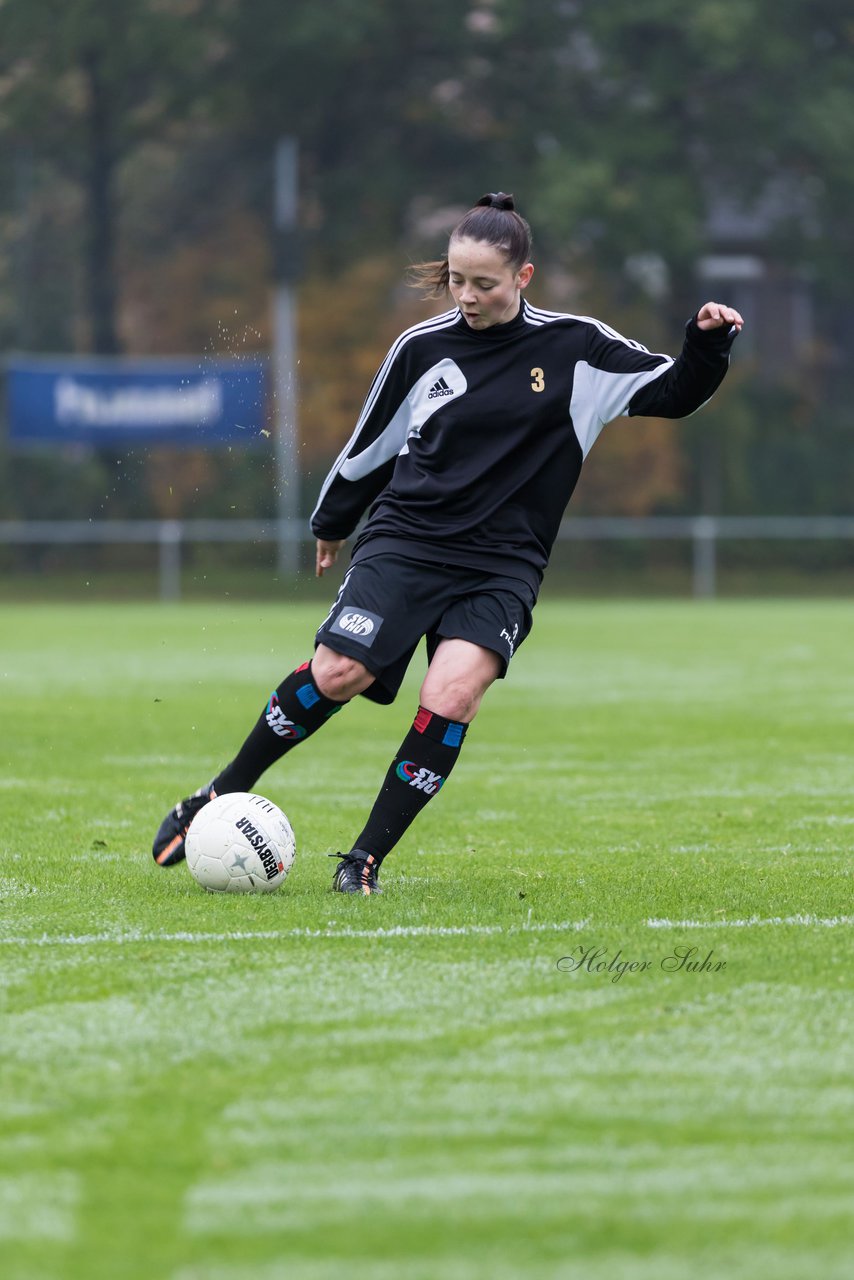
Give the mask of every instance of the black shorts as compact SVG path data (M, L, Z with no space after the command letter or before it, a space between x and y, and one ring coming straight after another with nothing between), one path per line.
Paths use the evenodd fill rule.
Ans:
M456 565L433 564L390 554L380 554L354 563L345 576L335 602L316 635L315 642L363 663L376 679L363 696L384 705L393 702L417 646L425 637L429 663L441 639L462 638L498 654L502 663L500 678L504 678L511 658L531 630L535 593L523 580Z

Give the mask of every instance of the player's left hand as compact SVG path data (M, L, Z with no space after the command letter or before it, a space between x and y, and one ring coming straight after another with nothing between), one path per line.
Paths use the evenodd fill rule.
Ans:
M316 577L322 577L324 570L334 567L339 551L343 547L345 540L330 541L318 539L316 545Z
M711 301L704 304L700 309L696 316L698 327L703 330L712 330L724 326L730 327L735 326L737 332L741 331L744 322L740 313L733 308L716 302Z

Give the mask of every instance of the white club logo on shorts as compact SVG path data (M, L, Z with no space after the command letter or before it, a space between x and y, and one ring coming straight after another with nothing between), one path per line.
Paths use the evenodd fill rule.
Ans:
M331 633L336 633L350 638L365 646L371 646L384 620L381 616L365 610L359 610L345 606L328 628Z
M369 635L374 629L374 623L372 619L363 614L357 613L348 613L341 616L338 621L341 630L345 631L360 637Z

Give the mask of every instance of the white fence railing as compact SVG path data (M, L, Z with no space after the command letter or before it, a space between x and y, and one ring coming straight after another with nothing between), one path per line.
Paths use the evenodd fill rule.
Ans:
M300 544L314 545L303 521L240 519L167 519L114 521L61 520L41 521L0 521L0 545L148 544L158 546L159 595L162 600L178 600L181 594L182 548L189 543L275 543L280 550ZM716 594L718 545L723 540L854 540L854 517L743 517L697 516L693 517L572 517L563 521L558 539L583 541L646 540L688 541L692 548L692 580L694 597L709 598Z

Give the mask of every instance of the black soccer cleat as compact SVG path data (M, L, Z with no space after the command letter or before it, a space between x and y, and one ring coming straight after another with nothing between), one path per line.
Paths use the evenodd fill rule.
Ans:
M329 855L340 859L333 875L332 887L334 891L345 893L360 894L366 896L383 892L377 882L378 864L374 856L356 849L347 855L338 853Z
M161 824L153 843L152 854L155 861L161 868L175 865L185 859L185 838L190 825L195 816L208 802L217 796L211 783L180 802L170 810Z

